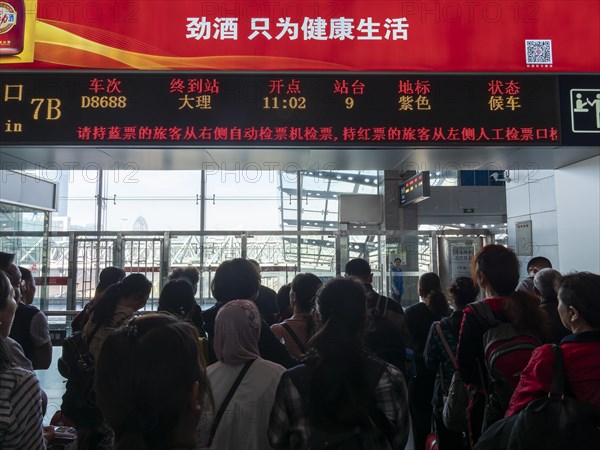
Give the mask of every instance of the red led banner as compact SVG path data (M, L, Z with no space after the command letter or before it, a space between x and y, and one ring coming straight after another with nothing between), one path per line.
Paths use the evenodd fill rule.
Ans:
M93 73L83 72L38 74L30 72L7 72L0 74L0 139L4 145L40 145L163 146L168 144L186 146L302 146L319 147L380 146L517 145L560 145L561 137L558 104L557 77L552 75L428 75L336 73L314 74L201 73L183 72L145 73L123 72Z
M257 1L109 0L103 1L1 0L0 14L7 27L0 27L0 61L6 68L31 69L183 70L274 71L296 71L497 72L600 72L600 2L595 0L405 1L376 0L362 1L343 0Z

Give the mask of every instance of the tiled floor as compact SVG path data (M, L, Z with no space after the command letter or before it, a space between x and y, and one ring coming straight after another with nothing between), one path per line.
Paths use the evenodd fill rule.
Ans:
M51 418L56 411L60 409L62 399L65 389L65 380L59 373L57 369L57 361L62 353L62 347L53 347L53 358L51 366L49 369L45 370L36 371L39 380L42 387L48 396L48 407L44 422L45 424L49 423ZM405 450L414 450L412 443L412 432Z

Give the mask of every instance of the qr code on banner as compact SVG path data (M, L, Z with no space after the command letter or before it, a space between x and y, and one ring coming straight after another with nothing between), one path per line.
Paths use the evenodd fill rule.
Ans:
M526 64L541 64L545 65L552 64L552 49L551 40L525 40L526 54Z

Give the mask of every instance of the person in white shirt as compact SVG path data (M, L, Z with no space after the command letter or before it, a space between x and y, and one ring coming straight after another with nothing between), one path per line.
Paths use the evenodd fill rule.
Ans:
M214 348L218 361L207 368L207 373L214 401L214 409L206 412L200 422L197 443L200 448L260 450L271 448L267 436L267 428L271 409L280 377L286 370L283 366L263 359L259 355L258 342L261 325L261 316L254 302L247 300L236 300L225 303L216 316ZM222 414L220 421L215 426L215 419L236 380L246 367L245 373Z

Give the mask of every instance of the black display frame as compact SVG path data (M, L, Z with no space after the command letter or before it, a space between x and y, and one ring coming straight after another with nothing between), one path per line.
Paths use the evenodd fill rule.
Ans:
M308 147L312 148L371 147L535 146L561 145L558 77L553 75L503 74L473 75L469 74L275 73L175 72L25 72L5 71L0 74L1 101L0 116L0 140L3 145L115 146L182 147ZM190 80L219 80L220 93L189 93L195 103L200 95L210 95L211 109L188 108L183 100L188 93L169 92L171 81L179 78L187 85ZM495 80L505 83L516 80L520 88L516 107L492 111L489 83ZM419 81L429 83L429 93L421 94L401 92L401 82L412 84L413 90ZM283 80L283 93L269 92L271 80ZM121 80L121 92L107 92L108 80ZM428 98L430 109L416 109L418 94ZM413 110L401 110L401 96L412 98ZM347 81L348 94L335 93L335 84ZM104 80L103 91L92 91L91 80ZM137 129L133 138L113 138L126 135L125 128ZM355 93L353 84L363 84L363 94ZM189 127L195 135L189 139L181 138ZM295 81L300 91L288 93ZM510 96L505 93L500 95L505 105ZM179 128L179 139L170 139L171 134L176 135ZM125 108L117 107L123 97Z

